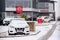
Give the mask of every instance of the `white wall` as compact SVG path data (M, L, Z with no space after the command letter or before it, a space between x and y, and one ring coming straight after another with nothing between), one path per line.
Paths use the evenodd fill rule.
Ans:
M58 2L55 3L55 7L56 15L57 18L60 17L60 0L55 0Z

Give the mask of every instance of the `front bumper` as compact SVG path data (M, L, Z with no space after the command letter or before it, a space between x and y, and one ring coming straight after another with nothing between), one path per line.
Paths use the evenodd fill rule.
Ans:
M25 34L23 35L27 34L25 35L29 34L29 30L25 30L24 28L22 29L23 28L18 29L20 28L14 28L16 29L9 30L9 34L22 34L20 35ZM22 30L22 31L21 32L21 30Z

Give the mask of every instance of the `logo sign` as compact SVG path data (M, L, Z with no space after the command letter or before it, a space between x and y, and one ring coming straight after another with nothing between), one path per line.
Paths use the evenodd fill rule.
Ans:
M23 12L23 7L21 6L16 6L16 13L18 14L22 14Z
M38 18L38 23L41 24L42 24L42 18Z
M47 10L40 10L40 12L50 12Z

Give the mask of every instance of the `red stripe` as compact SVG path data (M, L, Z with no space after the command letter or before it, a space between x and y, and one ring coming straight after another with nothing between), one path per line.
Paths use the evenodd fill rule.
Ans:
M48 12L48 10L40 10L40 12Z

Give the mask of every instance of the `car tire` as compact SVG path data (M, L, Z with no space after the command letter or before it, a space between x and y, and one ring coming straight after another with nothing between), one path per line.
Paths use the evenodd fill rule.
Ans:
M8 30L8 35L17 35L15 33L13 34L9 33L9 32Z
M25 33L22 34L25 35Z
M29 35L29 33L25 33L25 35Z

